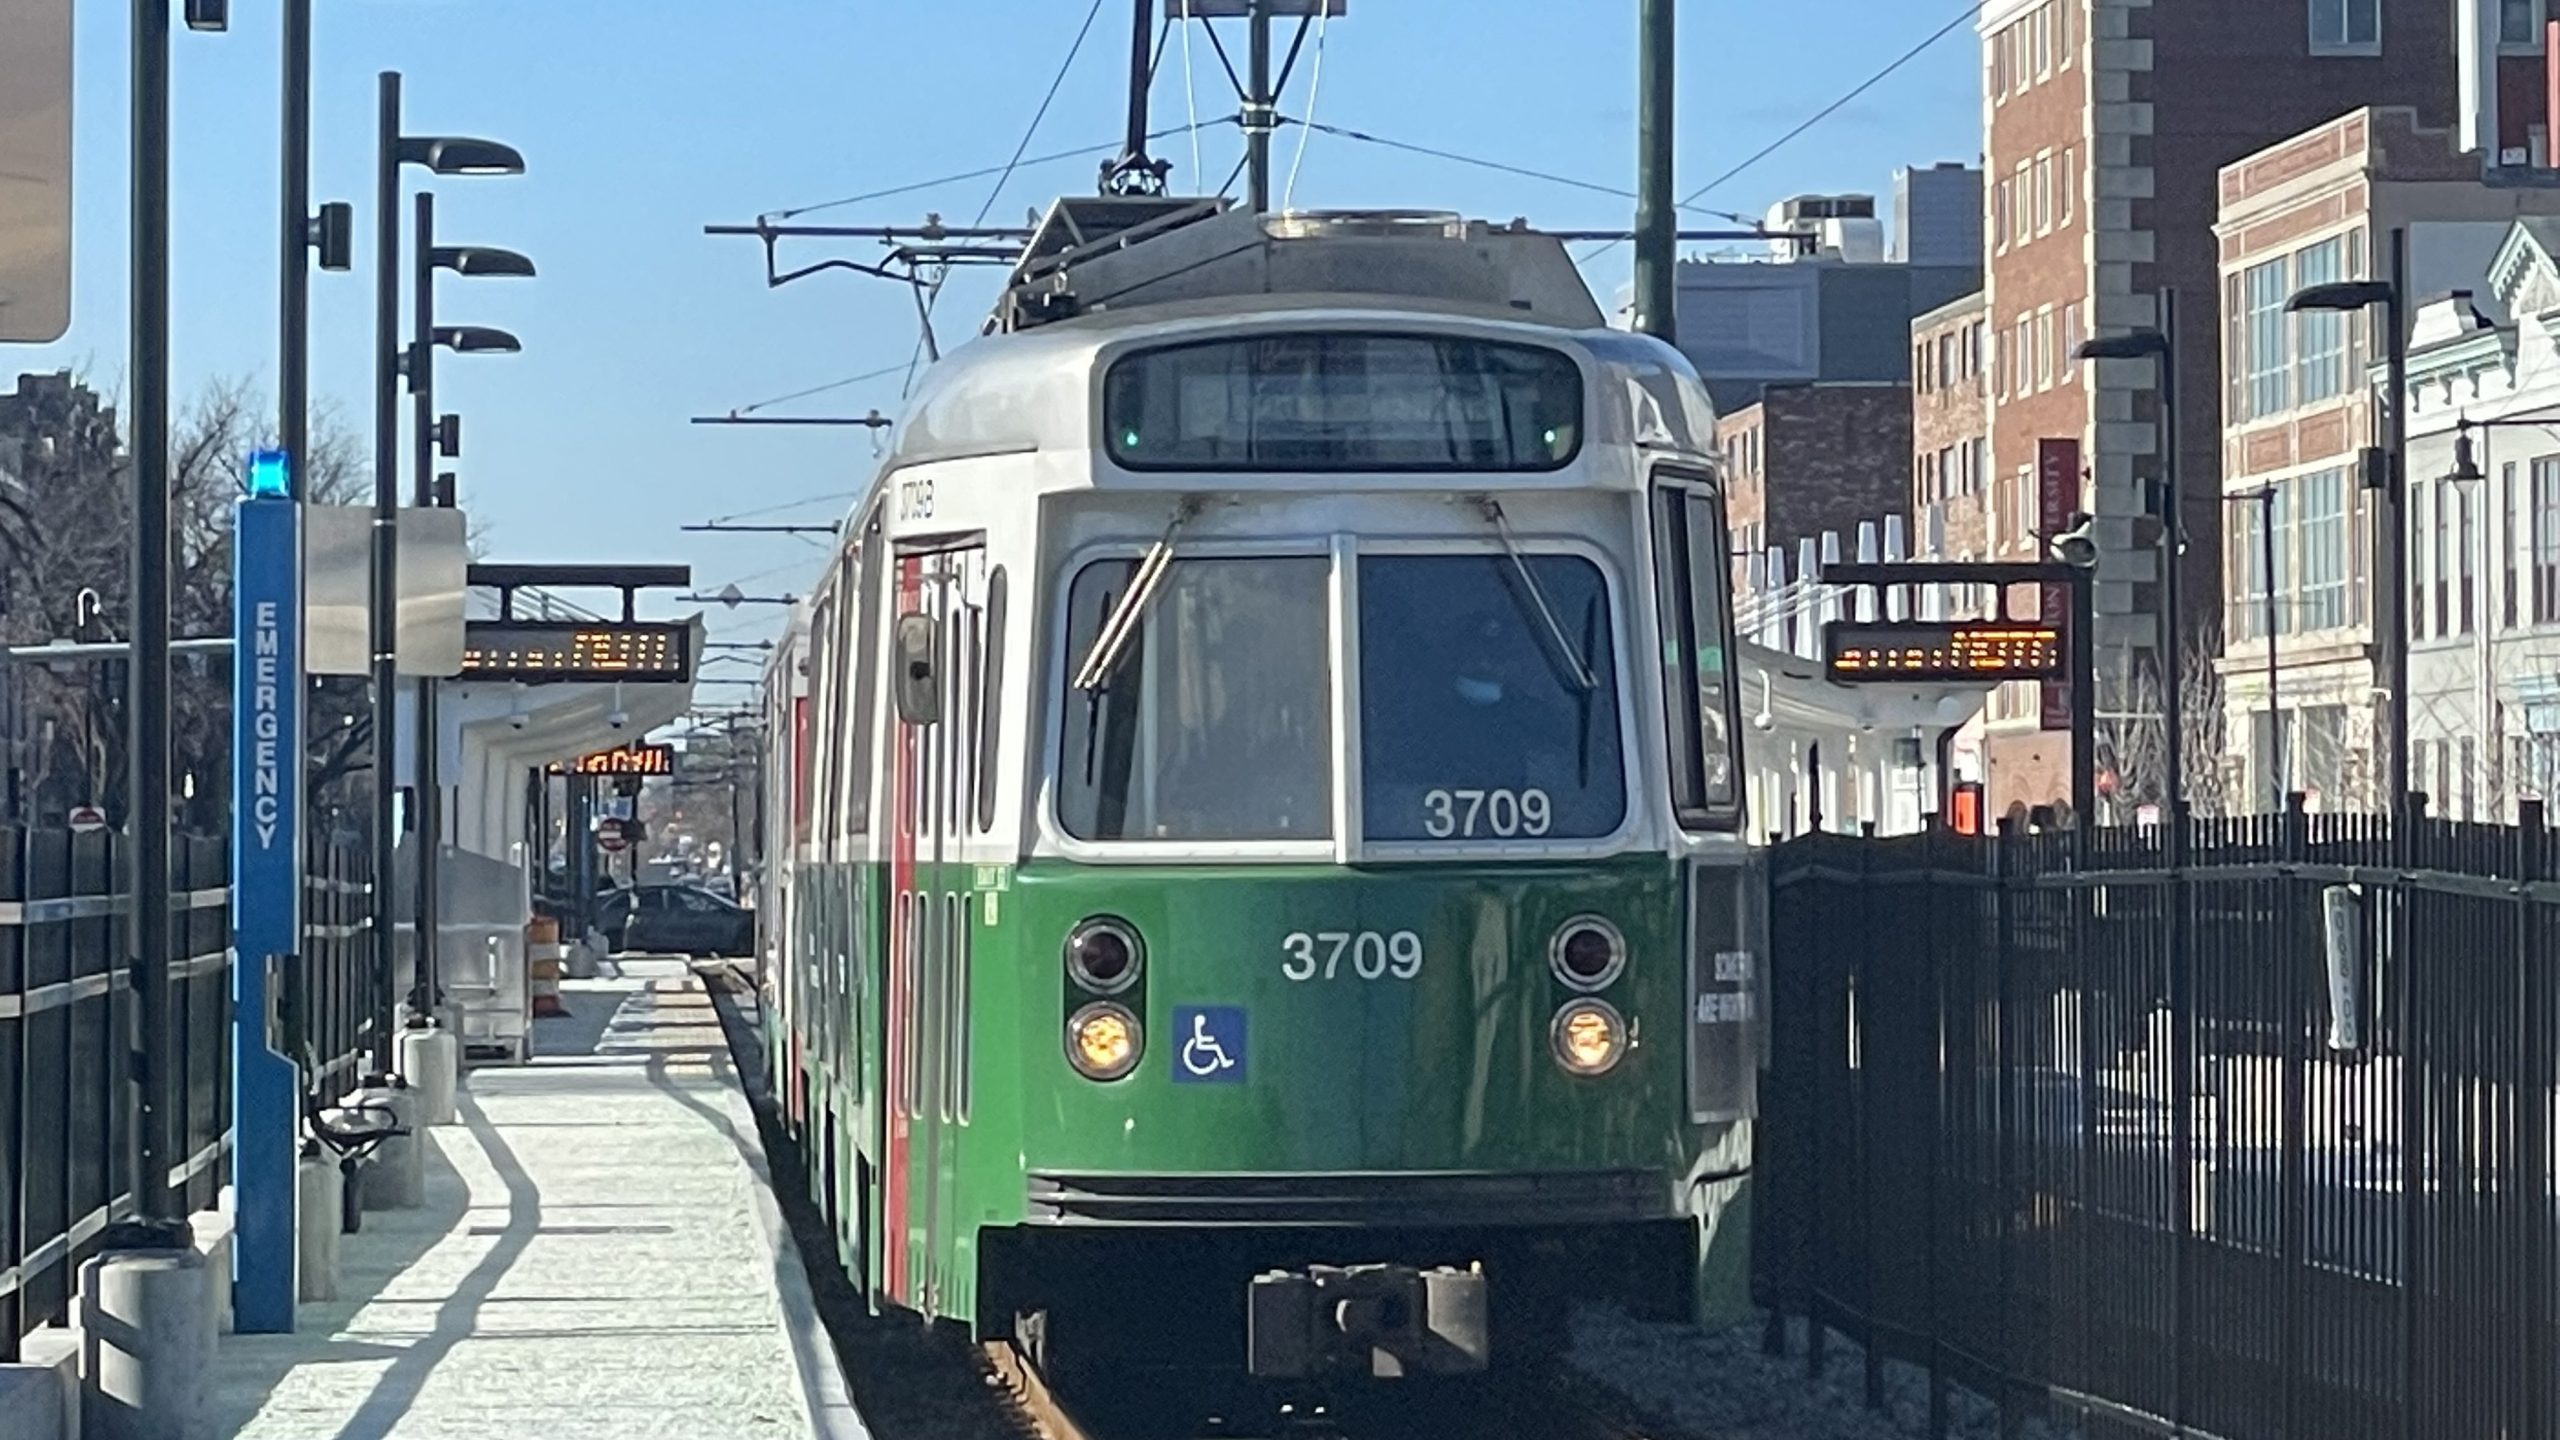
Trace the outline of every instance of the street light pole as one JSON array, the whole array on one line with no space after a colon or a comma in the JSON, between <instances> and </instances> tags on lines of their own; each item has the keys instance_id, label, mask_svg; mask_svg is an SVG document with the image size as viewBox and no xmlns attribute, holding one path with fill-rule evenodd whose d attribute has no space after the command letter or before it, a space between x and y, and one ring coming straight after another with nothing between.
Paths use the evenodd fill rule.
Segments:
<instances>
[{"instance_id":1,"label":"street light pole","mask_svg":"<svg viewBox=\"0 0 2560 1440\"><path fill-rule=\"evenodd\" d=\"M280 446L287 458L287 474L293 498L304 499L308 417L308 299L309 293L312 0L283 0L282 133L279 296L280 328L278 396Z\"/></svg>"},{"instance_id":2,"label":"street light pole","mask_svg":"<svg viewBox=\"0 0 2560 1440\"><path fill-rule=\"evenodd\" d=\"M438 933L436 903L442 830L435 678L423 675L416 681L414 786L417 844L412 1005L413 1023L423 1023L441 1003L437 970ZM433 506L436 437L433 350L434 195L423 188L414 198L413 335L408 378L413 401L412 425L414 504L421 509Z\"/></svg>"},{"instance_id":3,"label":"street light pole","mask_svg":"<svg viewBox=\"0 0 2560 1440\"><path fill-rule=\"evenodd\" d=\"M395 757L397 729L397 629L398 421L400 221L398 216L402 79L398 71L379 75L376 195L375 483L369 627L372 676L373 830L373 960L381 988L375 1068L386 1070L391 1066L401 1000L397 985L394 903L396 866Z\"/></svg>"},{"instance_id":4,"label":"street light pole","mask_svg":"<svg viewBox=\"0 0 2560 1440\"><path fill-rule=\"evenodd\" d=\"M1640 11L1639 179L1635 245L1633 329L1675 344L1676 340L1677 201L1674 175L1676 86L1675 19L1673 0L1642 0Z\"/></svg>"},{"instance_id":5,"label":"street light pole","mask_svg":"<svg viewBox=\"0 0 2560 1440\"><path fill-rule=\"evenodd\" d=\"M2160 655L2167 784L2163 798L2163 812L2175 822L2185 801L2186 791L2183 678L2185 641L2182 596L2183 495L2180 480L2178 405L2179 374L2176 343L2176 292L2164 287L2158 299L2163 347L2159 359L2159 403L2162 452L2159 505L2162 532L2160 540L2162 633Z\"/></svg>"},{"instance_id":6,"label":"street light pole","mask_svg":"<svg viewBox=\"0 0 2560 1440\"><path fill-rule=\"evenodd\" d=\"M2410 628L2408 622L2407 572L2409 536L2406 522L2408 423L2408 327L2406 321L2408 276L2407 229L2396 226L2391 235L2391 272L2385 309L2388 327L2387 370L2389 390L2384 523L2389 537L2385 548L2389 560L2386 584L2391 606L2388 658L2388 717L2392 794L2391 813L2401 834L2411 814L2412 780L2409 709Z\"/></svg>"},{"instance_id":7,"label":"street light pole","mask_svg":"<svg viewBox=\"0 0 2560 1440\"><path fill-rule=\"evenodd\" d=\"M2263 621L2267 639L2266 676L2268 686L2267 711L2270 725L2269 760L2272 813L2283 813L2289 791L2282 714L2279 695L2280 673L2279 646L2280 613L2277 578L2278 548L2276 537L2279 491L2270 483L2252 497L2260 509L2261 559L2264 588Z\"/></svg>"},{"instance_id":8,"label":"street light pole","mask_svg":"<svg viewBox=\"0 0 2560 1440\"><path fill-rule=\"evenodd\" d=\"M131 421L133 534L129 631L134 649L128 672L127 830L131 856L128 958L137 995L141 1035L131 1066L137 1094L133 1191L141 1220L160 1240L183 1245L190 1229L170 1183L177 1102L167 1069L173 1048L170 983L171 903L170 703L169 204L170 0L133 0L132 15L130 332L133 400Z\"/></svg>"}]
</instances>

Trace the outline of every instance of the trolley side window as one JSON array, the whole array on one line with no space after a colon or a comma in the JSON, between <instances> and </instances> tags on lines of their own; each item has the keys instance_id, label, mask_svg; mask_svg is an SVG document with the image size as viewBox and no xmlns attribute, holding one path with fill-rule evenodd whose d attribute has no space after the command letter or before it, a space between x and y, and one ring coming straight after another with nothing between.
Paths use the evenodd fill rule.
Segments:
<instances>
[{"instance_id":1,"label":"trolley side window","mask_svg":"<svg viewBox=\"0 0 2560 1440\"><path fill-rule=\"evenodd\" d=\"M1549 554L1524 556L1444 555L1365 555L1359 562L1363 830L1378 841L1551 841L1601 838L1616 832L1626 814L1625 778L1608 594L1600 569L1581 557Z\"/></svg>"},{"instance_id":2,"label":"trolley side window","mask_svg":"<svg viewBox=\"0 0 2560 1440\"><path fill-rule=\"evenodd\" d=\"M1104 380L1103 430L1107 451L1122 468L1140 470L1334 472L1367 471L1542 472L1564 467L1580 450L1584 403L1582 371L1570 356L1541 347L1450 336L1289 333L1166 346L1130 355L1112 364Z\"/></svg>"},{"instance_id":3,"label":"trolley side window","mask_svg":"<svg viewBox=\"0 0 2560 1440\"><path fill-rule=\"evenodd\" d=\"M843 765L849 777L846 786L849 833L857 837L868 836L877 770L873 756L881 644L880 617L885 564L882 532L876 515L865 528L854 569L858 595L849 647L852 670L850 739Z\"/></svg>"},{"instance_id":4,"label":"trolley side window","mask_svg":"<svg viewBox=\"0 0 2560 1440\"><path fill-rule=\"evenodd\" d=\"M1669 478L1695 481L1695 485L1657 484L1653 496L1654 555L1667 713L1667 736L1674 809L1683 826L1692 830L1737 828L1742 808L1736 785L1738 721L1729 589L1731 570L1720 497L1699 478L1681 474Z\"/></svg>"},{"instance_id":5,"label":"trolley side window","mask_svg":"<svg viewBox=\"0 0 2560 1440\"><path fill-rule=\"evenodd\" d=\"M1331 837L1331 681L1326 624L1331 562L1322 556L1249 558L1184 558L1173 564L1111 672L1093 689L1079 689L1072 678L1138 571L1136 561L1101 561L1082 568L1071 585L1064 659L1058 812L1067 833L1081 840L1240 842L1325 839Z\"/></svg>"}]
</instances>

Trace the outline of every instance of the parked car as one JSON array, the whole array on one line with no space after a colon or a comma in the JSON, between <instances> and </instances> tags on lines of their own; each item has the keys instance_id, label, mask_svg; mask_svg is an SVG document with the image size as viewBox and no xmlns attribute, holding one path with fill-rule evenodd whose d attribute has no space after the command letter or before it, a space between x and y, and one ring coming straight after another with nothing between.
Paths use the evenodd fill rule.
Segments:
<instances>
[{"instance_id":1,"label":"parked car","mask_svg":"<svg viewBox=\"0 0 2560 1440\"><path fill-rule=\"evenodd\" d=\"M755 952L755 913L698 886L646 884L613 892L597 901L597 927L618 951L750 958Z\"/></svg>"}]
</instances>

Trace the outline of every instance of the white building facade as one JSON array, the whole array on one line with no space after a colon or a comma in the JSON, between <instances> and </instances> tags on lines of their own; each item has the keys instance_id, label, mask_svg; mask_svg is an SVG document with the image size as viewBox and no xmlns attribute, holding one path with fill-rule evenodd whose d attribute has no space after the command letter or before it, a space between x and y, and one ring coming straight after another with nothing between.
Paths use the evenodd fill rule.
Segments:
<instances>
[{"instance_id":1,"label":"white building facade","mask_svg":"<svg viewBox=\"0 0 2560 1440\"><path fill-rule=\"evenodd\" d=\"M2560 220L2537 218L2515 222L2489 268L2487 293L2431 302L2418 316L2411 357L2412 397L2408 475L2411 777L2436 816L2485 822L2512 821L2520 799L2549 797L2560 785Z\"/></svg>"}]
</instances>

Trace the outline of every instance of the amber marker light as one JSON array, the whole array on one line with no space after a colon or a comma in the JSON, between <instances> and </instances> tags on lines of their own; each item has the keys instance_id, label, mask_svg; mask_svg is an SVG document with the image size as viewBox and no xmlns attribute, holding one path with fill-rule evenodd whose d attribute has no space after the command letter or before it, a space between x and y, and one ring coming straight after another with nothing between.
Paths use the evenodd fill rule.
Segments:
<instances>
[{"instance_id":1,"label":"amber marker light","mask_svg":"<svg viewBox=\"0 0 2560 1440\"><path fill-rule=\"evenodd\" d=\"M1112 1002L1097 1002L1079 1009L1068 1023L1067 1046L1069 1061L1083 1076L1100 1081L1116 1080L1129 1073L1137 1063L1142 1050L1142 1032L1138 1020L1127 1008Z\"/></svg>"},{"instance_id":2,"label":"amber marker light","mask_svg":"<svg viewBox=\"0 0 2560 1440\"><path fill-rule=\"evenodd\" d=\"M1551 1042L1558 1063L1571 1074L1595 1077L1609 1072L1622 1058L1626 1048L1626 1024L1617 1010L1604 1001L1588 997L1574 1000L1559 1009L1551 1026Z\"/></svg>"}]
</instances>

